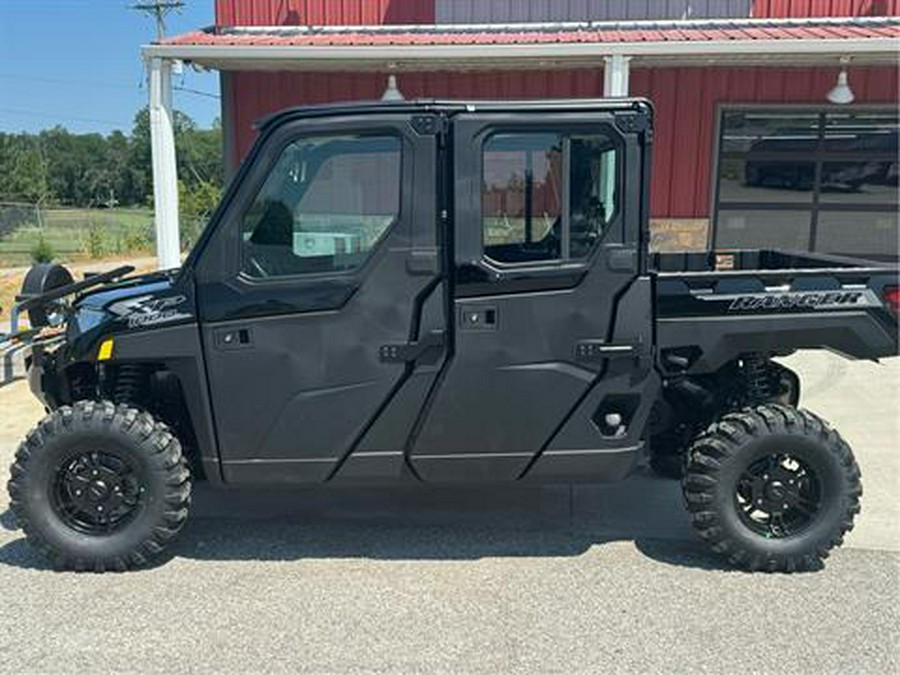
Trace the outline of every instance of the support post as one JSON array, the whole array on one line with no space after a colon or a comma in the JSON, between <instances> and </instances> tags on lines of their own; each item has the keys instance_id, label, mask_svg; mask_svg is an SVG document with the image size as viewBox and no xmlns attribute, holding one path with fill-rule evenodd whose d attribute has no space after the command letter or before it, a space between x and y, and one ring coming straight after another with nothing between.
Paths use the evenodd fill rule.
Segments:
<instances>
[{"instance_id":1,"label":"support post","mask_svg":"<svg viewBox=\"0 0 900 675\"><path fill-rule=\"evenodd\" d=\"M157 256L159 269L168 269L180 266L178 186L172 101L171 63L168 59L152 58L149 65L149 102L156 241Z\"/></svg>"},{"instance_id":2,"label":"support post","mask_svg":"<svg viewBox=\"0 0 900 675\"><path fill-rule=\"evenodd\" d=\"M627 97L629 94L629 76L630 66L629 64L631 57L617 54L615 55L604 57L604 97Z\"/></svg>"}]
</instances>

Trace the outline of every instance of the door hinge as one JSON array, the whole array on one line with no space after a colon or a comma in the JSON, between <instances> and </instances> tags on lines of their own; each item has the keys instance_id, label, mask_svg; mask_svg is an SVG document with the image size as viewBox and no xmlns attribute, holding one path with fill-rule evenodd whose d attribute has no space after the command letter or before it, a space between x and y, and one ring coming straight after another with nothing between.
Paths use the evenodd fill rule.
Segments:
<instances>
[{"instance_id":1,"label":"door hinge","mask_svg":"<svg viewBox=\"0 0 900 675\"><path fill-rule=\"evenodd\" d=\"M381 346L379 350L380 361L384 363L402 363L418 361L426 365L430 365L437 362L444 348L445 338L443 330L433 330L418 340L405 343L390 343Z\"/></svg>"},{"instance_id":2,"label":"door hinge","mask_svg":"<svg viewBox=\"0 0 900 675\"><path fill-rule=\"evenodd\" d=\"M430 135L438 135L444 133L444 117L434 114L414 115L411 120L411 126L417 134L425 136Z\"/></svg>"}]
</instances>

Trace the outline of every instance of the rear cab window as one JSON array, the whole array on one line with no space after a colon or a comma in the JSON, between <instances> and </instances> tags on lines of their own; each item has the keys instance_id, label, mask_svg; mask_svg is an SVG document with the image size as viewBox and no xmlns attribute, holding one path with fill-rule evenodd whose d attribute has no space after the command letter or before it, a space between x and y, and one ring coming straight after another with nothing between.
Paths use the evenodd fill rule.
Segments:
<instances>
[{"instance_id":1,"label":"rear cab window","mask_svg":"<svg viewBox=\"0 0 900 675\"><path fill-rule=\"evenodd\" d=\"M618 175L619 152L614 140L603 134L579 134L527 132L507 133L499 132L489 137L484 144L482 162L482 233L485 258L502 266L585 259L605 236L617 211L619 202Z\"/></svg>"}]
</instances>

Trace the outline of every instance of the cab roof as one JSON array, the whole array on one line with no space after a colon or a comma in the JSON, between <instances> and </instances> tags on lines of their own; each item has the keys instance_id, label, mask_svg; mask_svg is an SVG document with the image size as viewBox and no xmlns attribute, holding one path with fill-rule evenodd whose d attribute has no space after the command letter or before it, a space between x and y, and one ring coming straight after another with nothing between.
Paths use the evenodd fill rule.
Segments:
<instances>
[{"instance_id":1,"label":"cab roof","mask_svg":"<svg viewBox=\"0 0 900 675\"><path fill-rule=\"evenodd\" d=\"M486 112L490 113L507 112L584 112L599 108L606 110L632 110L652 115L652 104L648 99L637 97L622 98L499 100L469 100L415 99L395 101L369 101L323 104L286 108L262 118L253 125L257 130L263 131L291 120L351 115L372 115L384 113L413 114L435 113L450 116L462 113Z\"/></svg>"}]
</instances>

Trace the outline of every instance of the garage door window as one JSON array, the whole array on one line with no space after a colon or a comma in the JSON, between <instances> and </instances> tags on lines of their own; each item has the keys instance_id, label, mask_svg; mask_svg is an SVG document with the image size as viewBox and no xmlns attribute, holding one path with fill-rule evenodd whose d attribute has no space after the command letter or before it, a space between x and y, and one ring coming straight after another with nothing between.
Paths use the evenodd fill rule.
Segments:
<instances>
[{"instance_id":1,"label":"garage door window","mask_svg":"<svg viewBox=\"0 0 900 675\"><path fill-rule=\"evenodd\" d=\"M898 113L894 110L856 109L756 109L726 110L722 113L715 209L715 246L719 248L775 248L813 251L880 259L898 259Z\"/></svg>"}]
</instances>

